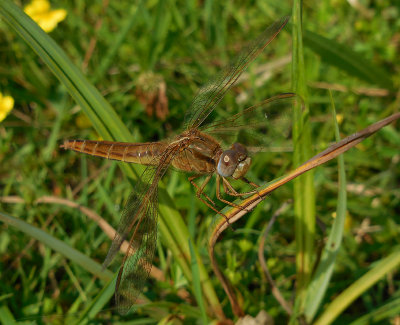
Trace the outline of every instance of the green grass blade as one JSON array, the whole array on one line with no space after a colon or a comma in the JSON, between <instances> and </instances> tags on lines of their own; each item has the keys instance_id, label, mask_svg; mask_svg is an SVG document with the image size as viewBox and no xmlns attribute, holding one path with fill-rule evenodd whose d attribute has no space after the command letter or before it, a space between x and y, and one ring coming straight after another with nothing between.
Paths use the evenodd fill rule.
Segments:
<instances>
[{"instance_id":1,"label":"green grass blade","mask_svg":"<svg viewBox=\"0 0 400 325\"><path fill-rule=\"evenodd\" d=\"M319 307L326 292L335 265L336 257L342 241L344 225L347 209L346 178L344 160L343 154L338 157L339 173L339 184L338 201L336 213L336 217L334 221L330 235L322 253L321 259L308 288L305 301L304 313L307 321L311 322L315 315ZM332 113L335 130L336 142L340 141L339 127L336 118L336 112L331 92L329 92L330 96Z\"/></svg>"},{"instance_id":2,"label":"green grass blade","mask_svg":"<svg viewBox=\"0 0 400 325\"><path fill-rule=\"evenodd\" d=\"M191 267L193 278L193 288L197 302L199 306L201 312L203 324L207 324L209 323L206 312L205 305L202 294L201 285L200 274L198 265L197 258L192 241L189 239L188 241L190 249L191 257Z\"/></svg>"},{"instance_id":3,"label":"green grass blade","mask_svg":"<svg viewBox=\"0 0 400 325\"><path fill-rule=\"evenodd\" d=\"M17 323L11 312L8 307L3 305L3 306L0 307L0 322L3 324L7 324L12 325L17 324Z\"/></svg>"},{"instance_id":4,"label":"green grass blade","mask_svg":"<svg viewBox=\"0 0 400 325\"><path fill-rule=\"evenodd\" d=\"M51 156L54 151L58 146L57 142L59 138L59 134L62 124L62 122L65 117L67 111L66 98L68 96L63 96L57 104L56 108L58 113L57 116L56 120L52 128L52 130L47 142L46 146L43 151L43 157L45 161L50 160Z\"/></svg>"},{"instance_id":5,"label":"green grass blade","mask_svg":"<svg viewBox=\"0 0 400 325\"><path fill-rule=\"evenodd\" d=\"M0 212L0 221L14 227L20 231L28 235L29 237L34 238L39 241L66 257L80 266L92 274L104 280L109 281L113 275L110 271L106 270L102 271L102 266L85 255L66 244L62 241L50 235L44 231L36 227L29 224L22 220L8 215Z\"/></svg>"},{"instance_id":6,"label":"green grass blade","mask_svg":"<svg viewBox=\"0 0 400 325\"><path fill-rule=\"evenodd\" d=\"M387 89L393 89L393 84L390 76L383 69L376 66L357 53L352 50L348 47L310 31L304 31L304 44L321 57L322 61L338 68L346 72L350 75L355 76L369 83L380 86Z\"/></svg>"},{"instance_id":7,"label":"green grass blade","mask_svg":"<svg viewBox=\"0 0 400 325\"><path fill-rule=\"evenodd\" d=\"M396 246L396 251L391 254L377 263L364 275L355 282L338 296L336 297L334 301L329 304L320 317L316 320L315 325L330 324L353 302L382 278L387 274L397 269L400 264L400 248Z\"/></svg>"},{"instance_id":8,"label":"green grass blade","mask_svg":"<svg viewBox=\"0 0 400 325\"><path fill-rule=\"evenodd\" d=\"M108 50L101 62L99 67L96 70L93 80L94 83L101 79L104 75L112 63L116 56L120 47L127 36L129 31L134 27L140 13L143 5L143 1L140 1L138 5L132 4L129 15L126 18L122 28L117 34L115 40Z\"/></svg>"},{"instance_id":9,"label":"green grass blade","mask_svg":"<svg viewBox=\"0 0 400 325\"><path fill-rule=\"evenodd\" d=\"M193 281L190 264L190 259L191 253L186 239L189 238L189 231L181 217L176 218L176 210L173 206L173 201L168 195L161 183L159 192L160 202L160 206L159 206L162 218L159 220L160 229L165 246L169 248L180 265L185 276L189 282ZM215 315L222 316L221 312L222 308L217 297L207 272L196 249L196 255L200 273L200 281L206 302ZM181 243L181 238L186 238L185 244Z\"/></svg>"},{"instance_id":10,"label":"green grass blade","mask_svg":"<svg viewBox=\"0 0 400 325\"><path fill-rule=\"evenodd\" d=\"M394 300L379 307L375 309L371 312L361 317L357 320L348 325L363 325L376 324L383 321L388 321L388 319L396 316L400 315L400 297Z\"/></svg>"},{"instance_id":11,"label":"green grass blade","mask_svg":"<svg viewBox=\"0 0 400 325\"><path fill-rule=\"evenodd\" d=\"M167 33L170 28L171 20L172 19L170 11L165 9L169 6L168 1L161 1L157 3L156 18L154 21L155 23L153 27L154 33L154 37L151 39L152 43L149 49L149 59L147 69L153 70L155 65L159 58L165 46Z\"/></svg>"},{"instance_id":12,"label":"green grass blade","mask_svg":"<svg viewBox=\"0 0 400 325\"><path fill-rule=\"evenodd\" d=\"M86 324L96 316L99 312L103 310L104 307L108 302L114 293L117 276L117 273L108 282L99 293L96 297L88 306L75 323L76 324Z\"/></svg>"},{"instance_id":13,"label":"green grass blade","mask_svg":"<svg viewBox=\"0 0 400 325\"><path fill-rule=\"evenodd\" d=\"M294 196L296 249L297 286L298 299L304 300L304 291L311 276L314 246L315 222L315 196L313 182L314 173L310 171L294 180ZM308 96L305 73L305 66L303 52L301 14L301 1L295 1L293 7L292 20L293 49L292 72L293 91L299 95L304 101L304 108L299 101L294 108L293 131L294 154L293 158L295 168L307 160L312 156L312 149L309 121L309 115Z\"/></svg>"}]
</instances>

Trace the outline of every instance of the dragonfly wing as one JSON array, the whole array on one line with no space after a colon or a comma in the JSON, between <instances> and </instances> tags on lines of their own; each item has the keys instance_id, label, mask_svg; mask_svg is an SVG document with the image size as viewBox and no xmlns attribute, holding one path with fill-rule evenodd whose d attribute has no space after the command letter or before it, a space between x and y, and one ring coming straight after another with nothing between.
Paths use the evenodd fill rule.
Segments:
<instances>
[{"instance_id":1,"label":"dragonfly wing","mask_svg":"<svg viewBox=\"0 0 400 325\"><path fill-rule=\"evenodd\" d=\"M189 109L185 117L185 128L195 128L199 127L214 109L217 104L219 103L226 93L235 83L246 68L258 55L277 35L289 20L288 15L276 21L270 26L254 41L245 49L224 69L213 79L204 85L198 92L193 100Z\"/></svg>"},{"instance_id":2,"label":"dragonfly wing","mask_svg":"<svg viewBox=\"0 0 400 325\"><path fill-rule=\"evenodd\" d=\"M122 213L120 222L118 226L117 231L114 238L110 248L104 261L102 265L106 269L115 257L124 241L129 240L130 231L128 229L130 223L134 222L136 223L139 219L139 214L134 212L139 210L139 206L136 205L140 202L141 194L137 191L132 191L125 205L124 209ZM136 220L134 221L132 220L134 215L136 215Z\"/></svg>"},{"instance_id":3,"label":"dragonfly wing","mask_svg":"<svg viewBox=\"0 0 400 325\"><path fill-rule=\"evenodd\" d=\"M102 267L107 267L118 251L124 240L129 240L128 250L124 257L118 276L115 293L117 308L121 314L127 313L134 303L139 295L142 291L151 269L157 238L157 220L158 216L157 209L158 182L165 173L176 154L177 150L168 147L161 156L157 157L157 161L163 162L157 166L148 165L142 175L136 184L134 190L130 195L122 213L120 222L114 239L110 249L104 262Z\"/></svg>"},{"instance_id":4,"label":"dragonfly wing","mask_svg":"<svg viewBox=\"0 0 400 325\"><path fill-rule=\"evenodd\" d=\"M143 290L145 284L151 270L153 258L157 242L157 194L158 192L157 187L151 192L147 202L144 206L139 218L140 220L135 228L135 234L131 237L135 241L135 245L130 244L126 255L119 271L116 287L115 295L116 303L118 310L121 314L125 314L129 311L139 295Z\"/></svg>"},{"instance_id":5,"label":"dragonfly wing","mask_svg":"<svg viewBox=\"0 0 400 325\"><path fill-rule=\"evenodd\" d=\"M253 148L255 152L257 147L264 150L271 144L275 146L281 145L279 142L283 140L287 140L291 132L292 118L292 109L295 101L302 101L295 93L284 93L272 97L246 109L228 118L224 118L205 125L199 129L221 140L227 144L231 144L235 142L239 142Z\"/></svg>"}]
</instances>

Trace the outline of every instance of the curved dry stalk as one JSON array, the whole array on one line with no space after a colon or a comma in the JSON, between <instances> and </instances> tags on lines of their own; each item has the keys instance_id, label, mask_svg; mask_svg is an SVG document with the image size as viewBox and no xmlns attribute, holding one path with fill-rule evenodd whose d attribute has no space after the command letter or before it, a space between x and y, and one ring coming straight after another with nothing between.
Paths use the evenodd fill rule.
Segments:
<instances>
[{"instance_id":1,"label":"curved dry stalk","mask_svg":"<svg viewBox=\"0 0 400 325\"><path fill-rule=\"evenodd\" d=\"M97 223L110 239L114 238L116 230L106 221L96 213L92 210L73 201L53 196L43 196L34 201L35 204L58 204L77 209L84 214ZM24 199L18 196L0 196L0 202L14 204L25 203ZM157 281L165 281L164 273L160 269L153 265L149 275ZM178 290L177 295L182 299L186 301L190 300L190 295L188 291L182 288ZM9 266L11 267L17 263L27 249L33 245L36 240L32 239L27 245L24 250L19 255L15 261ZM128 248L128 244L126 239L121 246L120 249L123 254L127 253ZM54 216L49 217L42 228L42 229L49 225Z\"/></svg>"},{"instance_id":2,"label":"curved dry stalk","mask_svg":"<svg viewBox=\"0 0 400 325\"><path fill-rule=\"evenodd\" d=\"M210 245L209 247L209 255L211 260L211 264L214 272L221 283L228 297L234 314L238 317L243 317L245 314L239 303L237 299L237 297L231 284L218 267L217 261L216 261L214 253L213 255L213 250L214 246L212 246L212 251L210 251Z\"/></svg>"},{"instance_id":3,"label":"curved dry stalk","mask_svg":"<svg viewBox=\"0 0 400 325\"><path fill-rule=\"evenodd\" d=\"M38 204L40 203L53 204L59 204L73 208L77 209L84 214L97 223L99 227L103 230L110 239L113 239L115 236L116 230L106 221L96 213L92 210L75 202L70 200L52 196L42 196L34 202ZM152 277L158 281L164 281L165 279L163 272L159 269L153 265L150 275ZM124 254L128 251L129 245L126 239L120 247L121 252Z\"/></svg>"},{"instance_id":4,"label":"curved dry stalk","mask_svg":"<svg viewBox=\"0 0 400 325\"><path fill-rule=\"evenodd\" d=\"M279 289L276 285L269 271L265 260L264 251L265 241L271 228L275 221L277 217L281 214L283 210L285 210L289 203L287 200L273 215L264 231L259 244L258 255L261 267L263 271L265 276L271 287L271 291L275 298L289 315L292 315L292 308L291 304L286 301L281 293Z\"/></svg>"},{"instance_id":5,"label":"curved dry stalk","mask_svg":"<svg viewBox=\"0 0 400 325\"><path fill-rule=\"evenodd\" d=\"M387 89L382 88L360 87L356 87L352 88L341 84L336 83L320 82L314 82L310 84L310 86L315 88L332 90L342 92L353 92L356 94L374 97L385 97L389 95L390 91Z\"/></svg>"},{"instance_id":6,"label":"curved dry stalk","mask_svg":"<svg viewBox=\"0 0 400 325\"><path fill-rule=\"evenodd\" d=\"M219 279L232 305L232 309L236 316L241 316L243 312L242 308L239 306L237 298L231 285L220 270L216 261L214 254L214 247L219 237L224 230L242 217L247 213L255 208L268 194L297 177L308 171L329 161L353 147L379 130L383 127L400 118L400 111L388 117L369 126L362 130L351 135L332 145L286 175L269 183L257 193L238 203L239 208L233 207L224 212L226 218L220 218L217 222L209 238L208 249L212 265L214 272Z\"/></svg>"},{"instance_id":7,"label":"curved dry stalk","mask_svg":"<svg viewBox=\"0 0 400 325\"><path fill-rule=\"evenodd\" d=\"M16 204L21 203L25 203L25 200L22 198L18 196L4 196L0 197L0 202L7 203Z\"/></svg>"}]
</instances>

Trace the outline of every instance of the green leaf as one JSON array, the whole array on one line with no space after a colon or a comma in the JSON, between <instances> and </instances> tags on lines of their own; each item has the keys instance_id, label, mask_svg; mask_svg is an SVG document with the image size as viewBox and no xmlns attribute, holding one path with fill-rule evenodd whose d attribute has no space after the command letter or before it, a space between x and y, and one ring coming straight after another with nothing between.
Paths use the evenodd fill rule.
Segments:
<instances>
[{"instance_id":1,"label":"green leaf","mask_svg":"<svg viewBox=\"0 0 400 325\"><path fill-rule=\"evenodd\" d=\"M400 314L400 298L398 298L385 304L375 309L369 313L361 317L357 320L348 325L363 325L376 324L379 322L381 322L397 316Z\"/></svg>"},{"instance_id":2,"label":"green leaf","mask_svg":"<svg viewBox=\"0 0 400 325\"><path fill-rule=\"evenodd\" d=\"M44 231L36 227L29 224L22 220L8 215L0 212L0 221L12 226L31 237L41 242L69 259L79 265L86 270L91 273L104 280L109 281L112 277L112 273L107 270L103 270L101 265L80 252L76 250L62 241L50 235Z\"/></svg>"},{"instance_id":3,"label":"green leaf","mask_svg":"<svg viewBox=\"0 0 400 325\"><path fill-rule=\"evenodd\" d=\"M7 306L1 306L0 309L0 322L3 324L7 324L12 325L17 324L17 323L11 312Z\"/></svg>"},{"instance_id":4,"label":"green leaf","mask_svg":"<svg viewBox=\"0 0 400 325\"><path fill-rule=\"evenodd\" d=\"M304 31L304 44L321 57L322 61L328 64L336 67L344 71L350 75L357 77L371 84L380 86L387 89L393 89L393 84L390 76L382 69L374 65L359 54L350 49L349 47L341 44L310 31Z\"/></svg>"},{"instance_id":5,"label":"green leaf","mask_svg":"<svg viewBox=\"0 0 400 325\"><path fill-rule=\"evenodd\" d=\"M327 242L322 253L321 259L307 290L305 302L304 313L308 322L311 322L315 315L320 305L325 294L334 269L337 254L341 244L342 240L347 207L346 180L344 160L343 154L338 157L339 173L339 185L338 200L335 219ZM335 133L336 141L339 142L340 138L339 129L336 117L336 111L331 92L329 92L330 96L333 121L335 129Z\"/></svg>"},{"instance_id":6,"label":"green leaf","mask_svg":"<svg viewBox=\"0 0 400 325\"><path fill-rule=\"evenodd\" d=\"M197 258L192 241L189 239L188 241L190 249L191 257L191 266L193 277L193 285L194 291L198 305L199 305L202 317L203 323L203 324L207 324L209 323L206 312L205 305L202 294L201 289L201 285L199 268L198 267Z\"/></svg>"},{"instance_id":7,"label":"green leaf","mask_svg":"<svg viewBox=\"0 0 400 325\"><path fill-rule=\"evenodd\" d=\"M311 277L313 256L315 245L314 241L315 229L315 196L313 171L310 171L294 180L294 198L295 220L296 252L297 295L296 297L295 310L301 310L304 302L304 298L305 290ZM302 20L301 15L301 0L295 0L292 13L292 22L293 52L292 69L293 91L301 98L303 102L297 101L293 111L293 145L294 147L293 160L294 167L297 167L312 157L312 151L311 132L309 120L309 100L306 77L306 70L303 52ZM292 323L296 318L295 312L291 319Z\"/></svg>"},{"instance_id":8,"label":"green leaf","mask_svg":"<svg viewBox=\"0 0 400 325\"><path fill-rule=\"evenodd\" d=\"M103 310L104 306L106 305L114 293L117 277L116 273L113 278L109 280L107 284L103 288L91 302L80 316L78 320L73 323L78 324L86 324L96 316L99 312Z\"/></svg>"},{"instance_id":9,"label":"green leaf","mask_svg":"<svg viewBox=\"0 0 400 325\"><path fill-rule=\"evenodd\" d=\"M353 302L382 278L389 273L392 272L398 268L400 264L400 248L396 246L396 251L374 264L374 266L365 274L335 298L335 300L329 304L322 314L314 324L317 325L330 324Z\"/></svg>"}]
</instances>

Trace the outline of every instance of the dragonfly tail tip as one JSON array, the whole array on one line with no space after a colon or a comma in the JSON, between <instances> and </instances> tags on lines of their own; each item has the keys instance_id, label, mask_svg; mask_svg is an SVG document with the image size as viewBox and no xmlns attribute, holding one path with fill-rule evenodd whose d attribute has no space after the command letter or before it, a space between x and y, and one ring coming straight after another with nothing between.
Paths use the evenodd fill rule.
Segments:
<instances>
[{"instance_id":1,"label":"dragonfly tail tip","mask_svg":"<svg viewBox=\"0 0 400 325\"><path fill-rule=\"evenodd\" d=\"M67 148L68 150L68 140L64 140L63 144L59 146L61 147L59 148L62 148L66 150Z\"/></svg>"}]
</instances>

